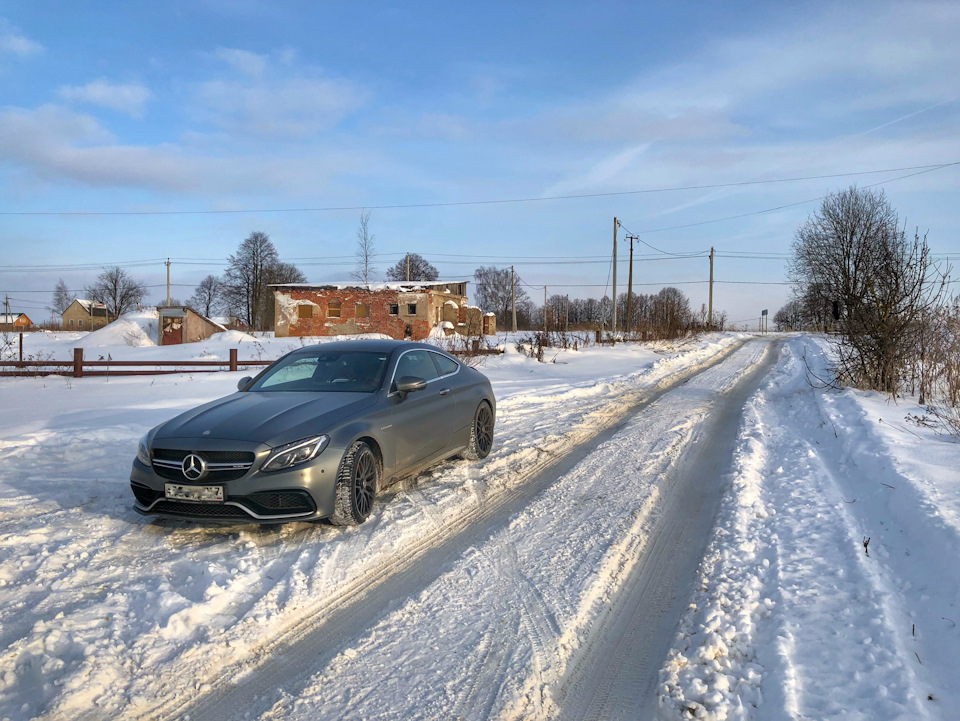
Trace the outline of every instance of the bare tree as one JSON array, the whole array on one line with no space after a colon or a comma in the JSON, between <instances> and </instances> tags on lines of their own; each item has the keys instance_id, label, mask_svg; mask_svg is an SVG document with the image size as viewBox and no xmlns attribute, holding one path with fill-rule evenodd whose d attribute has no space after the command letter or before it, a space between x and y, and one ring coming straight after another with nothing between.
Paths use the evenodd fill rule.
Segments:
<instances>
[{"instance_id":1,"label":"bare tree","mask_svg":"<svg viewBox=\"0 0 960 721\"><path fill-rule=\"evenodd\" d=\"M356 270L351 274L353 278L365 284L371 283L374 279L373 263L375 254L374 242L375 236L370 232L369 223L371 211L361 212L360 223L357 232L357 246L355 254L356 260Z\"/></svg>"},{"instance_id":2,"label":"bare tree","mask_svg":"<svg viewBox=\"0 0 960 721\"><path fill-rule=\"evenodd\" d=\"M421 255L414 253L407 253L399 262L386 271L386 279L393 281L436 281L439 276L438 270Z\"/></svg>"},{"instance_id":3,"label":"bare tree","mask_svg":"<svg viewBox=\"0 0 960 721\"><path fill-rule=\"evenodd\" d=\"M121 267L117 266L103 271L92 285L85 287L86 298L105 305L109 318L117 318L140 303L146 295L146 288L143 283L135 280Z\"/></svg>"},{"instance_id":4,"label":"bare tree","mask_svg":"<svg viewBox=\"0 0 960 721\"><path fill-rule=\"evenodd\" d=\"M476 285L475 296L475 301L483 310L495 313L497 320L498 327L507 327L509 317L512 321L512 299L511 272L509 268L505 269L481 266L475 270L474 277ZM518 310L528 304L532 306L524 289L518 274L515 279L516 301ZM520 320L518 314L518 325Z\"/></svg>"},{"instance_id":5,"label":"bare tree","mask_svg":"<svg viewBox=\"0 0 960 721\"><path fill-rule=\"evenodd\" d=\"M60 278L54 290L51 307L56 314L61 315L72 303L74 299L69 290L64 280Z\"/></svg>"},{"instance_id":6,"label":"bare tree","mask_svg":"<svg viewBox=\"0 0 960 721\"><path fill-rule=\"evenodd\" d=\"M223 289L220 279L212 275L207 275L198 285L194 293L188 301L189 305L200 312L209 317L220 308L223 303Z\"/></svg>"},{"instance_id":7,"label":"bare tree","mask_svg":"<svg viewBox=\"0 0 960 721\"><path fill-rule=\"evenodd\" d=\"M835 375L839 383L895 394L901 391L905 375L922 349L923 320L940 302L946 289L947 273L932 259L925 235L922 239L917 231L911 239L899 225L898 217L882 191L853 187L825 198L819 210L797 230L789 270L798 294L815 307L830 308L839 334L836 350Z\"/></svg>"},{"instance_id":8,"label":"bare tree","mask_svg":"<svg viewBox=\"0 0 960 721\"><path fill-rule=\"evenodd\" d=\"M279 262L278 252L267 234L262 232L252 232L240 245L236 254L230 255L228 259L229 264L224 276L224 295L230 304L250 327L255 330L262 330L263 308L265 302L269 280L269 270ZM272 318L272 303L270 305Z\"/></svg>"}]
</instances>

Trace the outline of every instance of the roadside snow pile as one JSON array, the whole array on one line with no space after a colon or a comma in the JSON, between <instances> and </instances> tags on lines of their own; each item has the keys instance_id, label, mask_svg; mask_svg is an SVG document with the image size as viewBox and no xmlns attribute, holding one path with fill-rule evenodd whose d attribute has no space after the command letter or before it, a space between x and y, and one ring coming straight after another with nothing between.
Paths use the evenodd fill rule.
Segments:
<instances>
[{"instance_id":1,"label":"roadside snow pile","mask_svg":"<svg viewBox=\"0 0 960 721\"><path fill-rule=\"evenodd\" d=\"M911 429L889 421L904 414L877 394L857 392L828 393L808 384L803 354L819 376L826 377L822 348L807 339L790 339L778 370L748 403L735 456L731 488L718 515L718 527L700 570L699 585L660 676L658 718L668 721L691 718L712 721L801 718L886 719L953 719L960 700L955 671L960 665L960 567L960 528L952 511L958 507L960 447L925 428Z\"/></svg>"},{"instance_id":2,"label":"roadside snow pile","mask_svg":"<svg viewBox=\"0 0 960 721\"><path fill-rule=\"evenodd\" d=\"M127 313L102 328L91 332L76 342L73 347L87 348L114 346L149 347L157 345L159 312L155 309Z\"/></svg>"}]
</instances>

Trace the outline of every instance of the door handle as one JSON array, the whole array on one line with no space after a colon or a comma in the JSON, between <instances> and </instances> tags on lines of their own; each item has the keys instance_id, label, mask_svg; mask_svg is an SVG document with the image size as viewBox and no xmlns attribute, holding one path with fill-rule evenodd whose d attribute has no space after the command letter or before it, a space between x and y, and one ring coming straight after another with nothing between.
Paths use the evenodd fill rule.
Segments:
<instances>
[{"instance_id":1,"label":"door handle","mask_svg":"<svg viewBox=\"0 0 960 721\"><path fill-rule=\"evenodd\" d=\"M439 395L443 396L448 394L449 392L450 394L450 388L444 388L439 391Z\"/></svg>"}]
</instances>

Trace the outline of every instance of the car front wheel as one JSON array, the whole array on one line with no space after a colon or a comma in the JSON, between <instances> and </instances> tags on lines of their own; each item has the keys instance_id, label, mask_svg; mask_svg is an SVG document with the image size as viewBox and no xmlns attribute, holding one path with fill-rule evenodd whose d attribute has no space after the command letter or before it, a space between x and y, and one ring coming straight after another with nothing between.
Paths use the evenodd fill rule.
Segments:
<instances>
[{"instance_id":1,"label":"car front wheel","mask_svg":"<svg viewBox=\"0 0 960 721\"><path fill-rule=\"evenodd\" d=\"M346 452L340 465L337 479L335 509L329 520L335 525L357 525L364 522L371 512L374 496L380 484L381 469L379 459L370 446L362 441L357 441Z\"/></svg>"},{"instance_id":2,"label":"car front wheel","mask_svg":"<svg viewBox=\"0 0 960 721\"><path fill-rule=\"evenodd\" d=\"M470 432L468 447L463 453L463 457L469 460L476 460L486 458L492 449L494 428L494 419L493 410L486 401L480 403L476 410Z\"/></svg>"}]
</instances>

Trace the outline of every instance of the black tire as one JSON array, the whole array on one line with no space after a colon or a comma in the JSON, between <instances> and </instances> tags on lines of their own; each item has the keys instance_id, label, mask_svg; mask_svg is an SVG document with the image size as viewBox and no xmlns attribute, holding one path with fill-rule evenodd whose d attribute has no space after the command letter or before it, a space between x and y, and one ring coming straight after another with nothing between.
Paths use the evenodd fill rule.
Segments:
<instances>
[{"instance_id":1,"label":"black tire","mask_svg":"<svg viewBox=\"0 0 960 721\"><path fill-rule=\"evenodd\" d=\"M338 472L334 513L329 519L332 524L340 526L358 525L364 522L370 514L376 492L380 485L381 471L380 461L373 449L365 442L357 441L345 453Z\"/></svg>"},{"instance_id":2,"label":"black tire","mask_svg":"<svg viewBox=\"0 0 960 721\"><path fill-rule=\"evenodd\" d=\"M477 407L471 427L468 448L462 453L463 457L469 460L479 460L487 457L492 449L495 420L492 407L484 400Z\"/></svg>"}]
</instances>

